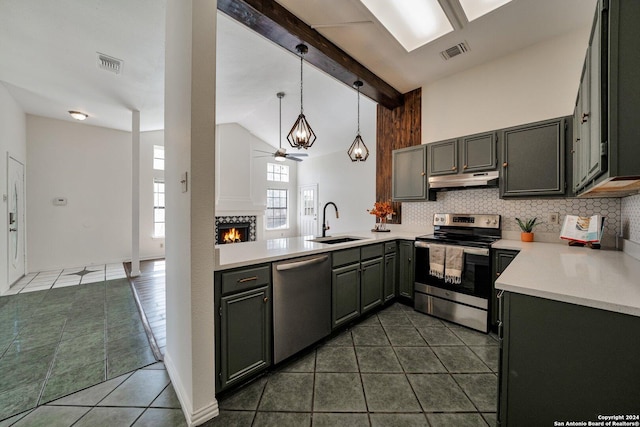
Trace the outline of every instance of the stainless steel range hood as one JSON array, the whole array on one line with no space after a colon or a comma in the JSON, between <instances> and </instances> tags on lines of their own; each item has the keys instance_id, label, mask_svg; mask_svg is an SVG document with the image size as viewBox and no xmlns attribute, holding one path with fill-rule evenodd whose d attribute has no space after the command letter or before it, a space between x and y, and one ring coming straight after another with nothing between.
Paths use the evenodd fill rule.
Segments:
<instances>
[{"instance_id":1,"label":"stainless steel range hood","mask_svg":"<svg viewBox=\"0 0 640 427\"><path fill-rule=\"evenodd\" d=\"M430 188L436 190L476 187L498 187L499 173L498 171L488 171L490 172L468 173L429 177L428 180Z\"/></svg>"}]
</instances>

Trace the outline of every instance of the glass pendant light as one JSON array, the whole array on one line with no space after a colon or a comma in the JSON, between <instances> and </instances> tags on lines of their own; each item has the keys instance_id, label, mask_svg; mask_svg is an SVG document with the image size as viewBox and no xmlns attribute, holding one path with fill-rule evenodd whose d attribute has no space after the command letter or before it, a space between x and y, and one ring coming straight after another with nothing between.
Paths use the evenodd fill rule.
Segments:
<instances>
[{"instance_id":1,"label":"glass pendant light","mask_svg":"<svg viewBox=\"0 0 640 427\"><path fill-rule=\"evenodd\" d=\"M367 159L369 155L369 151L364 142L360 134L360 87L363 86L363 82L359 80L354 82L353 86L357 88L358 109L357 118L357 134L355 138L348 151L348 154L352 162L362 161L363 163Z\"/></svg>"},{"instance_id":2,"label":"glass pendant light","mask_svg":"<svg viewBox=\"0 0 640 427\"><path fill-rule=\"evenodd\" d=\"M300 93L301 104L300 113L290 132L287 136L287 140L293 148L302 148L307 149L312 146L316 139L316 136L303 113L303 57L308 51L308 47L303 44L298 44L296 49L300 55L301 66Z\"/></svg>"}]
</instances>

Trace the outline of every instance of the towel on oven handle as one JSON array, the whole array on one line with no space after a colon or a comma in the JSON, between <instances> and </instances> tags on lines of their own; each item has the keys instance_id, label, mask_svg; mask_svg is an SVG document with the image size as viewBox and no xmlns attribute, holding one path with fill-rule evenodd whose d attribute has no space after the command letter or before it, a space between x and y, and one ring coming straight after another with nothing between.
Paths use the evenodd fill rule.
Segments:
<instances>
[{"instance_id":1,"label":"towel on oven handle","mask_svg":"<svg viewBox=\"0 0 640 427\"><path fill-rule=\"evenodd\" d=\"M443 279L445 274L445 261L446 247L442 245L429 244L429 268L430 266L429 274L439 279Z\"/></svg>"},{"instance_id":2,"label":"towel on oven handle","mask_svg":"<svg viewBox=\"0 0 640 427\"><path fill-rule=\"evenodd\" d=\"M464 262L464 251L462 247L446 246L445 257L445 267L444 278L446 283L456 284L460 284L462 279L462 273Z\"/></svg>"}]
</instances>

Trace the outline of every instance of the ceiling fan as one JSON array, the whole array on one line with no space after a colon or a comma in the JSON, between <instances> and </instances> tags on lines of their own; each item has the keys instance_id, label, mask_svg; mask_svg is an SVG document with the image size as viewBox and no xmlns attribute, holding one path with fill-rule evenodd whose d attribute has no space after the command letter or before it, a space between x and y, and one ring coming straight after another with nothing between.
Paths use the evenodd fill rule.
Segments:
<instances>
[{"instance_id":1,"label":"ceiling fan","mask_svg":"<svg viewBox=\"0 0 640 427\"><path fill-rule=\"evenodd\" d=\"M288 159L299 162L303 160L299 157L305 157L309 155L305 153L287 153L285 148L282 147L281 142L281 128L282 122L281 115L281 107L282 99L285 95L284 92L278 92L277 96L279 99L279 120L280 118L279 127L279 148L273 153L265 151L259 150L253 150L259 152L269 154L269 156L256 156L259 157L274 157L276 161L284 161Z\"/></svg>"}]
</instances>

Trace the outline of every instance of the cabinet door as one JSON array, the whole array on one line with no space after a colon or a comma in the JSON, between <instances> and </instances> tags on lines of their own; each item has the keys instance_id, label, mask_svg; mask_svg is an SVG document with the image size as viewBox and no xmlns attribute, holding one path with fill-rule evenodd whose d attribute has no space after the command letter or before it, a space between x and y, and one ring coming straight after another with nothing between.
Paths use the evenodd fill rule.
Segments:
<instances>
[{"instance_id":1,"label":"cabinet door","mask_svg":"<svg viewBox=\"0 0 640 427\"><path fill-rule=\"evenodd\" d=\"M500 190L501 197L544 196L559 196L565 194L565 118L541 122L525 125L503 130L501 139L503 164L501 169Z\"/></svg>"},{"instance_id":2,"label":"cabinet door","mask_svg":"<svg viewBox=\"0 0 640 427\"><path fill-rule=\"evenodd\" d=\"M245 378L271 365L271 308L269 287L261 287L248 291L222 297L220 310L221 318L221 365L220 382L223 389L232 384L239 382Z\"/></svg>"},{"instance_id":3,"label":"cabinet door","mask_svg":"<svg viewBox=\"0 0 640 427\"><path fill-rule=\"evenodd\" d=\"M573 129L572 148L571 153L573 157L572 161L573 185L573 189L574 193L583 188L585 181L585 174L583 174L582 151L582 146L581 142L582 136L582 125L581 121L583 108L582 102L583 94L584 69L583 71L583 78L579 87L573 118Z\"/></svg>"},{"instance_id":4,"label":"cabinet door","mask_svg":"<svg viewBox=\"0 0 640 427\"><path fill-rule=\"evenodd\" d=\"M497 161L496 150L496 135L494 132L478 135L474 135L461 138L460 142L462 154L462 172L477 172L491 170L495 170Z\"/></svg>"},{"instance_id":5,"label":"cabinet door","mask_svg":"<svg viewBox=\"0 0 640 427\"><path fill-rule=\"evenodd\" d=\"M412 241L403 241L399 243L399 276L398 280L399 290L399 295L406 298L413 300L414 296L414 266L413 262L414 244Z\"/></svg>"},{"instance_id":6,"label":"cabinet door","mask_svg":"<svg viewBox=\"0 0 640 427\"><path fill-rule=\"evenodd\" d=\"M396 266L397 262L396 253L389 253L385 255L384 276L385 274L384 285L384 302L388 301L392 299L396 296L397 270Z\"/></svg>"},{"instance_id":7,"label":"cabinet door","mask_svg":"<svg viewBox=\"0 0 640 427\"><path fill-rule=\"evenodd\" d=\"M458 147L457 140L450 140L428 144L429 173L429 176L433 176L453 174L458 173Z\"/></svg>"},{"instance_id":8,"label":"cabinet door","mask_svg":"<svg viewBox=\"0 0 640 427\"><path fill-rule=\"evenodd\" d=\"M606 153L601 153L601 142L603 142L601 135L602 122L601 113L601 81L602 77L600 47L601 39L601 24L600 13L597 16L592 32L587 55L587 66L589 70L589 115L585 118L589 131L590 136L589 141L589 150L588 161L585 166L586 172L586 179L589 181L599 176L605 170L605 157Z\"/></svg>"},{"instance_id":9,"label":"cabinet door","mask_svg":"<svg viewBox=\"0 0 640 427\"><path fill-rule=\"evenodd\" d=\"M394 201L424 200L428 198L428 192L426 174L426 146L422 145L402 149L394 150L392 154L392 197Z\"/></svg>"},{"instance_id":10,"label":"cabinet door","mask_svg":"<svg viewBox=\"0 0 640 427\"><path fill-rule=\"evenodd\" d=\"M498 324L498 304L497 291L495 288L495 281L519 253L518 251L499 249L501 250L495 250L493 262L493 286L492 292L493 298L491 302L491 324L496 328Z\"/></svg>"},{"instance_id":11,"label":"cabinet door","mask_svg":"<svg viewBox=\"0 0 640 427\"><path fill-rule=\"evenodd\" d=\"M332 323L333 329L344 323L356 318L360 315L360 265L357 263L332 270Z\"/></svg>"},{"instance_id":12,"label":"cabinet door","mask_svg":"<svg viewBox=\"0 0 640 427\"><path fill-rule=\"evenodd\" d=\"M373 308L382 304L383 302L384 279L383 268L383 257L372 259L372 260L361 262L361 280L360 284L361 288L361 314L364 314Z\"/></svg>"}]
</instances>

